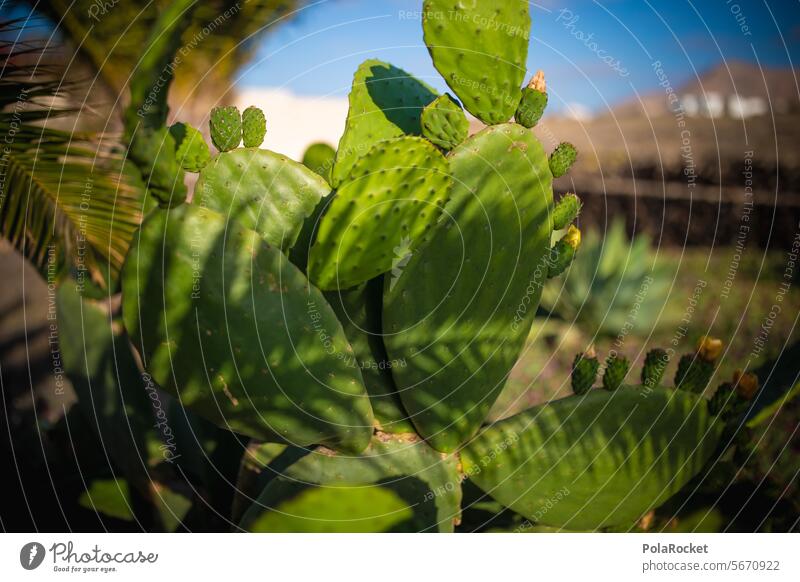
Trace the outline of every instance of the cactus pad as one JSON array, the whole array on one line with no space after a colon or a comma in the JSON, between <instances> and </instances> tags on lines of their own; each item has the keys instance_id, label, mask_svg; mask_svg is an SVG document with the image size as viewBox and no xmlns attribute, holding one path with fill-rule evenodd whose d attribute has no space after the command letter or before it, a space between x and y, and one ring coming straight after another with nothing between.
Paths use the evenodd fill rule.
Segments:
<instances>
[{"instance_id":1,"label":"cactus pad","mask_svg":"<svg viewBox=\"0 0 800 582\"><path fill-rule=\"evenodd\" d=\"M210 160L210 150L201 133L190 125L183 123L176 123L168 129L175 142L176 148L175 155L177 160L181 165L184 170L191 172L199 172Z\"/></svg>"},{"instance_id":2,"label":"cactus pad","mask_svg":"<svg viewBox=\"0 0 800 582\"><path fill-rule=\"evenodd\" d=\"M213 108L210 115L210 132L213 144L221 152L229 151L239 146L242 138L242 124L240 112L236 106L226 106Z\"/></svg>"},{"instance_id":3,"label":"cactus pad","mask_svg":"<svg viewBox=\"0 0 800 582\"><path fill-rule=\"evenodd\" d=\"M469 130L469 123L461 107L448 93L436 99L423 109L421 117L422 131L424 136L433 143L445 150L451 150L467 138Z\"/></svg>"},{"instance_id":4,"label":"cactus pad","mask_svg":"<svg viewBox=\"0 0 800 582\"><path fill-rule=\"evenodd\" d=\"M240 526L251 531L288 532L295 531L360 532L399 531L412 532L430 531L451 532L460 514L461 488L455 457L442 457L417 438L407 435L390 437L383 435L372 439L370 446L360 455L355 457L340 456L318 449L310 452L289 466L271 470L271 465L266 466L267 483L257 500L244 515ZM281 455L292 457L292 450Z\"/></svg>"},{"instance_id":5,"label":"cactus pad","mask_svg":"<svg viewBox=\"0 0 800 582\"><path fill-rule=\"evenodd\" d=\"M322 218L309 257L308 275L312 282L323 290L344 289L355 286L391 269L395 258L394 249L406 239L414 244L435 224L447 199L452 181L449 175L447 162L440 152L426 140L416 137L402 137L380 142L368 153L356 162L348 179L341 185Z\"/></svg>"},{"instance_id":6,"label":"cactus pad","mask_svg":"<svg viewBox=\"0 0 800 582\"><path fill-rule=\"evenodd\" d=\"M246 228L256 230L266 242L285 250L291 247L297 239L306 217L310 216L321 199L329 193L329 187L324 180L301 164L268 150L249 148L219 154L202 171L195 188L195 202L236 221Z\"/></svg>"},{"instance_id":7,"label":"cactus pad","mask_svg":"<svg viewBox=\"0 0 800 582\"><path fill-rule=\"evenodd\" d=\"M655 386L660 384L662 379L669 359L666 351L657 347L646 354L644 365L642 369L641 378L642 385L649 387Z\"/></svg>"},{"instance_id":8,"label":"cactus pad","mask_svg":"<svg viewBox=\"0 0 800 582\"><path fill-rule=\"evenodd\" d=\"M581 231L571 224L567 232L552 248L550 254L550 260L548 268L548 278L553 278L563 273L572 262L574 258L581 241Z\"/></svg>"},{"instance_id":9,"label":"cactus pad","mask_svg":"<svg viewBox=\"0 0 800 582\"><path fill-rule=\"evenodd\" d=\"M560 230L565 228L573 222L579 214L581 207L581 200L573 193L567 193L559 199L553 210L553 226L554 230Z\"/></svg>"},{"instance_id":10,"label":"cactus pad","mask_svg":"<svg viewBox=\"0 0 800 582\"><path fill-rule=\"evenodd\" d=\"M488 125L506 122L516 111L521 95L520 87L524 81L531 21L527 2L516 0L495 0L491 2L453 2L449 0L425 0L423 7L423 22L424 39L436 68L469 112Z\"/></svg>"},{"instance_id":11,"label":"cactus pad","mask_svg":"<svg viewBox=\"0 0 800 582\"><path fill-rule=\"evenodd\" d=\"M263 142L266 132L266 121L265 116L262 110L251 105L242 112L242 139L244 147L250 148L253 147L259 147Z\"/></svg>"},{"instance_id":12,"label":"cactus pad","mask_svg":"<svg viewBox=\"0 0 800 582\"><path fill-rule=\"evenodd\" d=\"M627 375L630 368L630 362L624 356L614 355L610 355L606 360L606 367L603 376L602 382L605 389L610 391L617 390L623 383Z\"/></svg>"},{"instance_id":13,"label":"cactus pad","mask_svg":"<svg viewBox=\"0 0 800 582\"><path fill-rule=\"evenodd\" d=\"M420 434L438 450L451 451L475 434L501 390L529 332L547 272L546 259L552 229L550 219L552 199L551 178L543 148L531 131L513 123L486 128L457 147L449 156L453 185L451 200L426 245L413 254L393 288L384 296L384 339L390 359L406 359L410 365L392 370L403 402Z\"/></svg>"},{"instance_id":14,"label":"cactus pad","mask_svg":"<svg viewBox=\"0 0 800 582\"><path fill-rule=\"evenodd\" d=\"M719 442L722 426L709 415L705 402L691 394L656 387L647 394L628 386L612 392L592 391L583 396L574 396L536 407L489 427L461 452L465 472L481 489L506 506L540 524L575 530L594 529L617 525L629 525L674 494L704 467ZM551 501L559 490L563 495L556 501Z\"/></svg>"},{"instance_id":15,"label":"cactus pad","mask_svg":"<svg viewBox=\"0 0 800 582\"><path fill-rule=\"evenodd\" d=\"M361 64L355 74L349 98L349 109L344 133L340 140L331 177L331 185L337 187L348 177L355 162L364 155L379 141L405 135L422 135L420 119L423 108L437 97L435 91L399 68L378 60L368 60Z\"/></svg>"},{"instance_id":16,"label":"cactus pad","mask_svg":"<svg viewBox=\"0 0 800 582\"><path fill-rule=\"evenodd\" d=\"M596 380L599 367L599 361L593 353L584 353L582 354L577 354L573 362L571 376L571 385L574 392L578 395L584 394L592 388Z\"/></svg>"},{"instance_id":17,"label":"cactus pad","mask_svg":"<svg viewBox=\"0 0 800 582\"><path fill-rule=\"evenodd\" d=\"M166 208L177 206L185 202L188 192L184 182L184 172L176 156L176 147L174 138L165 126L156 130L146 128L138 130L132 139L129 155L131 159L140 169L148 191L158 202L159 206Z\"/></svg>"},{"instance_id":18,"label":"cactus pad","mask_svg":"<svg viewBox=\"0 0 800 582\"><path fill-rule=\"evenodd\" d=\"M372 432L372 412L359 370L343 363L344 358L354 356L339 323L321 293L312 286L281 252L263 242L256 233L226 221L224 216L193 204L174 211L156 213L145 221L131 249L123 271L123 313L125 325L156 384L177 395L182 405L224 428L256 438L307 445L318 442L357 453L366 446Z\"/></svg>"},{"instance_id":19,"label":"cactus pad","mask_svg":"<svg viewBox=\"0 0 800 582\"><path fill-rule=\"evenodd\" d=\"M330 177L336 152L333 147L326 143L319 142L309 146L304 153L302 162L305 166L324 178L330 182Z\"/></svg>"},{"instance_id":20,"label":"cactus pad","mask_svg":"<svg viewBox=\"0 0 800 582\"><path fill-rule=\"evenodd\" d=\"M379 277L355 288L342 291L328 291L325 295L339 320L355 354L355 358L348 362L352 366L360 368L375 416L376 423L383 432L394 433L413 433L414 429L403 408L396 390L391 372L392 367L409 365L404 361L392 361L388 359L382 337L381 318L383 283L383 278Z\"/></svg>"},{"instance_id":21,"label":"cactus pad","mask_svg":"<svg viewBox=\"0 0 800 582\"><path fill-rule=\"evenodd\" d=\"M565 175L577 158L577 152L574 146L566 141L557 146L550 156L549 163L553 177L557 178Z\"/></svg>"},{"instance_id":22,"label":"cactus pad","mask_svg":"<svg viewBox=\"0 0 800 582\"><path fill-rule=\"evenodd\" d=\"M522 90L521 97L515 116L515 120L521 125L527 128L531 128L535 126L541 118L547 105L548 99L547 93L530 87L527 87Z\"/></svg>"}]
</instances>

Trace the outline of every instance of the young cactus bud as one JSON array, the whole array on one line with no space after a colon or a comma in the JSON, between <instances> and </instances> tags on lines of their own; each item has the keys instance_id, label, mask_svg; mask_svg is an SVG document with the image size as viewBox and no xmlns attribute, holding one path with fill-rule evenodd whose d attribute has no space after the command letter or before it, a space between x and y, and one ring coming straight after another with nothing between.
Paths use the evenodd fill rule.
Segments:
<instances>
[{"instance_id":1,"label":"young cactus bud","mask_svg":"<svg viewBox=\"0 0 800 582\"><path fill-rule=\"evenodd\" d=\"M567 193L561 198L555 206L552 214L553 220L553 230L560 230L564 228L575 221L580 211L581 207L581 202L575 193Z\"/></svg>"},{"instance_id":2,"label":"young cactus bud","mask_svg":"<svg viewBox=\"0 0 800 582\"><path fill-rule=\"evenodd\" d=\"M702 336L698 342L697 347L697 353L700 358L708 362L713 362L718 358L722 351L723 347L723 343L721 340L708 336Z\"/></svg>"},{"instance_id":3,"label":"young cactus bud","mask_svg":"<svg viewBox=\"0 0 800 582\"><path fill-rule=\"evenodd\" d=\"M550 256L548 268L548 278L553 278L561 274L570 265L581 242L581 231L571 224L566 234L554 245L550 251Z\"/></svg>"},{"instance_id":4,"label":"young cactus bud","mask_svg":"<svg viewBox=\"0 0 800 582\"><path fill-rule=\"evenodd\" d=\"M421 127L423 136L436 145L445 150L453 149L468 137L469 129L469 123L459 103L447 93L438 97L423 109L420 118Z\"/></svg>"},{"instance_id":5,"label":"young cactus bud","mask_svg":"<svg viewBox=\"0 0 800 582\"><path fill-rule=\"evenodd\" d=\"M210 150L201 133L190 125L183 123L177 123L169 127L169 131L175 141L176 147L175 157L184 170L195 173L200 172L210 160Z\"/></svg>"},{"instance_id":6,"label":"young cactus bud","mask_svg":"<svg viewBox=\"0 0 800 582\"><path fill-rule=\"evenodd\" d=\"M663 377L668 361L668 355L663 349L655 348L647 353L642 371L641 378L642 384L649 388L659 385Z\"/></svg>"},{"instance_id":7,"label":"young cactus bud","mask_svg":"<svg viewBox=\"0 0 800 582\"><path fill-rule=\"evenodd\" d=\"M705 360L700 358L697 354L685 354L680 358L674 381L677 388L679 389L697 393L703 392L707 386L714 372L714 364Z\"/></svg>"},{"instance_id":8,"label":"young cactus bud","mask_svg":"<svg viewBox=\"0 0 800 582\"><path fill-rule=\"evenodd\" d=\"M759 381L757 376L751 372L743 373L742 370L735 370L733 377L733 383L739 397L746 401L749 401L753 399L759 388Z\"/></svg>"},{"instance_id":9,"label":"young cactus bud","mask_svg":"<svg viewBox=\"0 0 800 582\"><path fill-rule=\"evenodd\" d=\"M243 143L245 147L259 147L262 143L264 139L266 131L266 121L265 116L262 110L254 106L250 106L243 111L242 116L242 123Z\"/></svg>"},{"instance_id":10,"label":"young cactus bud","mask_svg":"<svg viewBox=\"0 0 800 582\"><path fill-rule=\"evenodd\" d=\"M334 161L336 153L333 147L326 143L318 142L309 146L304 153L302 163L308 168L329 181L330 181L330 174Z\"/></svg>"},{"instance_id":11,"label":"young cactus bud","mask_svg":"<svg viewBox=\"0 0 800 582\"><path fill-rule=\"evenodd\" d=\"M580 395L589 391L595 383L600 364L592 347L584 353L576 354L572 367L571 378L571 385L575 394Z\"/></svg>"},{"instance_id":12,"label":"young cactus bud","mask_svg":"<svg viewBox=\"0 0 800 582\"><path fill-rule=\"evenodd\" d=\"M515 114L516 122L527 128L531 128L535 126L542 116L547 104L548 98L546 91L546 85L543 71L539 70L531 80L528 86L522 90L521 99Z\"/></svg>"},{"instance_id":13,"label":"young cactus bud","mask_svg":"<svg viewBox=\"0 0 800 582\"><path fill-rule=\"evenodd\" d=\"M708 336L704 336L699 339L695 354L685 354L679 361L678 368L675 378L675 384L677 388L700 394L706 389L715 369L715 361L722 352L723 344L721 340Z\"/></svg>"},{"instance_id":14,"label":"young cactus bud","mask_svg":"<svg viewBox=\"0 0 800 582\"><path fill-rule=\"evenodd\" d=\"M629 370L630 366L628 359L623 356L610 355L606 360L606 368L602 380L604 389L611 391L618 389L622 385Z\"/></svg>"},{"instance_id":15,"label":"young cactus bud","mask_svg":"<svg viewBox=\"0 0 800 582\"><path fill-rule=\"evenodd\" d=\"M240 144L242 137L242 125L241 116L238 109L234 106L212 108L210 119L210 130L212 141L217 149L222 152L230 151L235 148Z\"/></svg>"},{"instance_id":16,"label":"young cactus bud","mask_svg":"<svg viewBox=\"0 0 800 582\"><path fill-rule=\"evenodd\" d=\"M571 166L575 161L577 157L577 152L574 146L566 141L557 146L550 156L549 161L549 166L553 177L557 178L565 175Z\"/></svg>"}]
</instances>

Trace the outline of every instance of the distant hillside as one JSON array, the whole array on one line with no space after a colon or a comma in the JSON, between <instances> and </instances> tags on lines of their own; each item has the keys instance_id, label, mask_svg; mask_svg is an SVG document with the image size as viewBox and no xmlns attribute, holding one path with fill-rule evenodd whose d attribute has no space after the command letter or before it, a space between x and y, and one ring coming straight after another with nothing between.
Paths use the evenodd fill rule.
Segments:
<instances>
[{"instance_id":1,"label":"distant hillside","mask_svg":"<svg viewBox=\"0 0 800 582\"><path fill-rule=\"evenodd\" d=\"M759 98L772 105L772 109L780 114L800 110L800 71L786 68L764 68L760 69L757 65L741 61L726 61L704 72L675 90L679 96L693 95L699 98L715 94L725 99L737 95L743 99ZM661 90L644 95L640 100L628 100L613 108L613 115L618 117L639 116L644 114L650 117L665 115L670 113L666 92Z\"/></svg>"}]
</instances>

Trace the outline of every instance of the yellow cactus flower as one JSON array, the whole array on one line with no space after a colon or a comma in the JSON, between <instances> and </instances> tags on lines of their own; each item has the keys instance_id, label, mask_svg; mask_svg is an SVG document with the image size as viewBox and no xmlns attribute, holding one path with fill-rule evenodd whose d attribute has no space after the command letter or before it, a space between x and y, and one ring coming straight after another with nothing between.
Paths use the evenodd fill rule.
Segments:
<instances>
[{"instance_id":1,"label":"yellow cactus flower","mask_svg":"<svg viewBox=\"0 0 800 582\"><path fill-rule=\"evenodd\" d=\"M703 336L699 341L697 345L697 351L700 358L709 362L713 362L719 357L722 352L723 347L723 343L721 340L708 336Z\"/></svg>"}]
</instances>

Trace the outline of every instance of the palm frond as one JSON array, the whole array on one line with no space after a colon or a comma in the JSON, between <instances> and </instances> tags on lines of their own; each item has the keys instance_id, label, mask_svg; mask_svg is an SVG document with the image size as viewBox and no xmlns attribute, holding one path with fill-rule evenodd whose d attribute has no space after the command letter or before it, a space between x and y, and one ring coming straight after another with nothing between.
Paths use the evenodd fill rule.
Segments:
<instances>
[{"instance_id":1,"label":"palm frond","mask_svg":"<svg viewBox=\"0 0 800 582\"><path fill-rule=\"evenodd\" d=\"M4 97L0 116L0 234L7 239L45 275L59 273L66 267L87 275L102 288L115 281L133 235L142 218L144 188L135 169L125 162L123 149L116 138L62 131L46 127L48 119L74 113L69 108L52 105L66 90L48 66L37 64L36 44L29 42L19 45L2 41L0 51L3 66L0 75L0 92Z\"/></svg>"}]
</instances>

